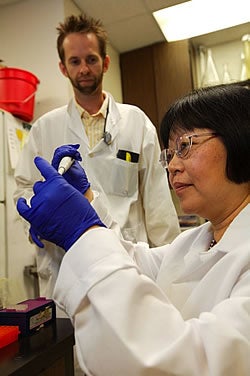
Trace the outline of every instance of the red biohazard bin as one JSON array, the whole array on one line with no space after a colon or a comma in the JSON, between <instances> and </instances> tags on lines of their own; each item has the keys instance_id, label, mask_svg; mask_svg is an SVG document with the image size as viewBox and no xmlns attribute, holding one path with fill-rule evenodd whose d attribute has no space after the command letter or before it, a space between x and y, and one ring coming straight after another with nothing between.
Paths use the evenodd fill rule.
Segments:
<instances>
[{"instance_id":1,"label":"red biohazard bin","mask_svg":"<svg viewBox=\"0 0 250 376\"><path fill-rule=\"evenodd\" d=\"M33 74L27 71L21 69L5 67L0 69L0 108L8 112L26 122L30 122L34 116L34 109L35 95L37 90L37 86L40 82L38 78Z\"/></svg>"}]
</instances>

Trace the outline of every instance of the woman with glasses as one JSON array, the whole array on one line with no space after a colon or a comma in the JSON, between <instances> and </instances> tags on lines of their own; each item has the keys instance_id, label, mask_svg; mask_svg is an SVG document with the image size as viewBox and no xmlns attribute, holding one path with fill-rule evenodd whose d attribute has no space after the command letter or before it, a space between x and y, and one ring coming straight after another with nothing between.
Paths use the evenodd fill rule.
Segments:
<instances>
[{"instance_id":1,"label":"woman with glasses","mask_svg":"<svg viewBox=\"0 0 250 376\"><path fill-rule=\"evenodd\" d=\"M161 128L162 141L165 148L161 154L160 160L163 167L168 169L170 183L179 199L184 213L200 215L207 220L203 225L183 232L170 245L149 249L146 244L140 243L135 245L118 239L112 230L105 228L87 199L65 181L47 161L38 158L34 161L46 180L33 186L35 194L29 208L23 198L18 201L18 210L31 224L31 228L38 237L55 242L67 250L62 263L54 295L57 304L67 312L75 327L76 345L82 369L89 375L139 376L144 375L161 376L165 375L192 376L249 376L250 372L250 197L250 90L236 85L223 85L197 90L174 103L164 117Z\"/></svg>"}]
</instances>

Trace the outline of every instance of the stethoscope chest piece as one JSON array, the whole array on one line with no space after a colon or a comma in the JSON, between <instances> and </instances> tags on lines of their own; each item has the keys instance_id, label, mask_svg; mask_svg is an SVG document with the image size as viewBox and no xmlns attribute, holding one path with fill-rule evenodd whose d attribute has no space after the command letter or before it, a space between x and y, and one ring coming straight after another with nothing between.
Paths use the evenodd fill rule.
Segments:
<instances>
[{"instance_id":1,"label":"stethoscope chest piece","mask_svg":"<svg viewBox=\"0 0 250 376\"><path fill-rule=\"evenodd\" d=\"M108 145L110 145L112 141L112 137L110 133L105 131L103 134L103 138L105 143Z\"/></svg>"}]
</instances>

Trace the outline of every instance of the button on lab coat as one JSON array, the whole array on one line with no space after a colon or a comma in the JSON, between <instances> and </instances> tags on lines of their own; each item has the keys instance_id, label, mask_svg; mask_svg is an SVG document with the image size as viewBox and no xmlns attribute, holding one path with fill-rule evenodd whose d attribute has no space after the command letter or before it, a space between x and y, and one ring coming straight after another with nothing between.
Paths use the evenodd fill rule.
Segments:
<instances>
[{"instance_id":1,"label":"button on lab coat","mask_svg":"<svg viewBox=\"0 0 250 376\"><path fill-rule=\"evenodd\" d=\"M250 234L249 230L250 204L232 222L221 240L211 250L207 251L211 238L211 226L208 222L198 228L185 231L174 240L172 244L154 249L147 249L144 244L121 243L111 230L101 228L88 231L79 239L66 254L62 262L55 290L55 299L60 306L65 309L75 325L75 334L78 357L81 366L88 375L103 376L137 376L141 375L160 376L250 376Z\"/></svg>"}]
</instances>

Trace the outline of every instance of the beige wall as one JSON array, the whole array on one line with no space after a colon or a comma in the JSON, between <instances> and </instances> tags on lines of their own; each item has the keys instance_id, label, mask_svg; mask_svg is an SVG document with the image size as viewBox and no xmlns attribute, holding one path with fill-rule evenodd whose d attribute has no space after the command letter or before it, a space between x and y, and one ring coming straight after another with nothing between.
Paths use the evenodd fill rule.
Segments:
<instances>
[{"instance_id":1,"label":"beige wall","mask_svg":"<svg viewBox=\"0 0 250 376\"><path fill-rule=\"evenodd\" d=\"M23 0L0 8L0 44L1 48L0 57L7 66L26 70L36 75L40 80L36 96L35 113L34 120L47 111L67 103L71 94L69 82L59 71L56 44L56 25L68 15L79 11L70 0ZM8 179L8 198L9 208L6 235L8 232L8 252L0 247L0 300L6 295L9 304L13 304L29 298L33 298L37 295L34 290L35 280L23 276L24 265L34 265L34 249L29 243L27 237L24 232L23 225L15 209L12 196L15 186L12 171L6 174ZM105 76L104 88L112 92L116 100L121 101L121 85L119 65L119 57L115 50L110 46L108 50L112 60L111 68ZM0 210L0 236L4 237L5 232L4 228L5 220L2 207ZM7 141L2 134L3 127L0 127L0 148L3 152L3 144L7 147ZM8 291L5 287L8 282Z\"/></svg>"},{"instance_id":2,"label":"beige wall","mask_svg":"<svg viewBox=\"0 0 250 376\"><path fill-rule=\"evenodd\" d=\"M56 41L57 35L56 28L57 24L70 14L76 14L80 12L74 4L72 0L24 0L22 1L1 7L0 18L0 44L1 48L0 57L4 61L7 66L26 70L31 72L37 76L40 81L36 95L34 120L44 113L56 107L63 105L67 103L71 94L71 90L68 81L59 71L58 62L59 61L56 49ZM117 101L122 101L122 94L119 61L119 56L115 50L110 46L108 51L111 56L112 62L110 69L105 76L104 83L104 89L111 92Z\"/></svg>"},{"instance_id":3,"label":"beige wall","mask_svg":"<svg viewBox=\"0 0 250 376\"><path fill-rule=\"evenodd\" d=\"M111 59L111 63L108 72L105 73L103 85L105 90L110 92L118 102L122 102L122 97L121 76L119 62L119 55L115 49L109 43L107 51ZM65 17L73 14L77 15L81 13L81 10L76 6L72 0L64 0ZM69 89L71 94L71 86Z\"/></svg>"}]
</instances>

